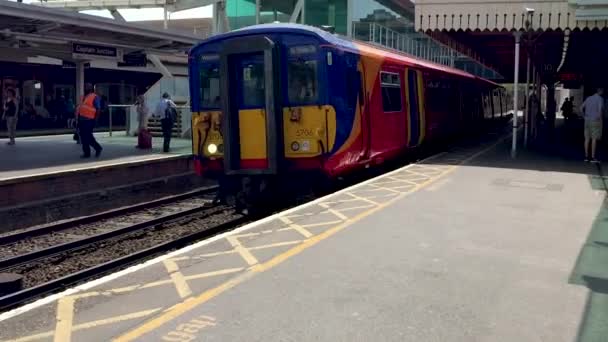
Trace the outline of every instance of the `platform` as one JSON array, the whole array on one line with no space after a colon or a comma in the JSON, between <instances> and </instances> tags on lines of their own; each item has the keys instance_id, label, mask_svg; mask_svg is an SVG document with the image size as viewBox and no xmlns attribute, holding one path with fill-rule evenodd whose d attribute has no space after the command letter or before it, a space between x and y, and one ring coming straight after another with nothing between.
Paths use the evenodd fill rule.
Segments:
<instances>
[{"instance_id":1,"label":"platform","mask_svg":"<svg viewBox=\"0 0 608 342\"><path fill-rule=\"evenodd\" d=\"M68 170L77 170L121 163L126 163L186 155L191 155L191 140L172 138L172 149L169 154L162 153L162 138L153 137L153 149L149 150L136 149L137 138L126 136L124 132L114 132L110 138L109 133L94 133L104 150L100 158L80 159L79 157L82 153L81 146L76 144L71 135L55 135L32 137L17 138L17 144L13 146L6 145L4 140L0 140L0 182L12 179L61 172Z\"/></svg>"},{"instance_id":2,"label":"platform","mask_svg":"<svg viewBox=\"0 0 608 342\"><path fill-rule=\"evenodd\" d=\"M523 153L515 160L510 159L508 141L467 147L461 147L241 228L5 314L0 314L0 340L23 341L356 341L553 341L601 341L607 329L608 299L606 287L597 286L606 274L602 258L607 255L608 235L600 220L606 189L595 165ZM599 281L592 285L589 276Z\"/></svg>"},{"instance_id":3,"label":"platform","mask_svg":"<svg viewBox=\"0 0 608 342\"><path fill-rule=\"evenodd\" d=\"M162 153L162 138L153 137L153 148L149 150L142 150L135 148L137 138L125 136L125 132L114 132L112 137L107 133L95 133L103 149L100 158L81 159L82 148L72 139L72 135L61 135L19 138L14 146L5 145L5 141L0 141L0 194L0 222L7 223L0 226L0 232L81 216L153 199L159 196L168 195L191 190L197 186L198 178L194 174L191 157L191 141L187 139L172 139L170 153Z\"/></svg>"}]
</instances>

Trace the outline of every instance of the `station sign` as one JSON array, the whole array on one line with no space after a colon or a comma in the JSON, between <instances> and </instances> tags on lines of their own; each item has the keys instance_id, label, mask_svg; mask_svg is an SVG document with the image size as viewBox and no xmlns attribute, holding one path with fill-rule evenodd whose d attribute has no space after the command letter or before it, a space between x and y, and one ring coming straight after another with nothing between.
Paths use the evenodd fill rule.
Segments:
<instances>
[{"instance_id":1,"label":"station sign","mask_svg":"<svg viewBox=\"0 0 608 342\"><path fill-rule=\"evenodd\" d=\"M147 58L145 53L132 53L128 54L123 55L123 60L121 63L120 60L117 64L118 67L146 67L147 65Z\"/></svg>"},{"instance_id":2,"label":"station sign","mask_svg":"<svg viewBox=\"0 0 608 342\"><path fill-rule=\"evenodd\" d=\"M72 55L74 59L87 59L85 60L103 59L117 61L122 61L123 57L123 53L121 49L105 46L89 44L77 43L72 43Z\"/></svg>"}]
</instances>

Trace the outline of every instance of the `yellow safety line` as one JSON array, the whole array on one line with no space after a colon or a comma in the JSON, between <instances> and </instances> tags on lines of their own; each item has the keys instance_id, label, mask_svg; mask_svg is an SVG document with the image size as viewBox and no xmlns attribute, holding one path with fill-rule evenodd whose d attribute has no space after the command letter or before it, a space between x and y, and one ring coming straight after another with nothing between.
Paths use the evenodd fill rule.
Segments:
<instances>
[{"instance_id":1,"label":"yellow safety line","mask_svg":"<svg viewBox=\"0 0 608 342\"><path fill-rule=\"evenodd\" d=\"M192 294L192 292L184 276L179 269L179 267L176 262L170 259L168 259L163 261L164 264L172 280L179 295L182 299L186 298Z\"/></svg>"},{"instance_id":2,"label":"yellow safety line","mask_svg":"<svg viewBox=\"0 0 608 342\"><path fill-rule=\"evenodd\" d=\"M250 266L258 263L258 260L251 254L247 248L243 247L237 237L231 236L227 236L226 238L232 246L237 253L241 255L241 256Z\"/></svg>"},{"instance_id":3,"label":"yellow safety line","mask_svg":"<svg viewBox=\"0 0 608 342\"><path fill-rule=\"evenodd\" d=\"M58 302L57 309L56 324L54 336L54 342L67 342L71 341L72 327L73 323L74 311L74 305L75 301L74 297L69 296L61 298Z\"/></svg>"}]
</instances>

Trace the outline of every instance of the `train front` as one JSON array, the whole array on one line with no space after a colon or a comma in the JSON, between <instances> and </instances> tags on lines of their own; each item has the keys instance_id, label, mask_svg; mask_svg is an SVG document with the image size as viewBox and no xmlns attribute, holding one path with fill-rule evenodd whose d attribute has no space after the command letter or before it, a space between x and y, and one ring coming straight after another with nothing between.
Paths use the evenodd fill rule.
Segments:
<instances>
[{"instance_id":1,"label":"train front","mask_svg":"<svg viewBox=\"0 0 608 342\"><path fill-rule=\"evenodd\" d=\"M224 179L238 180L275 179L298 172L311 173L325 173L324 164L333 148L336 140L336 107L329 104L327 88L327 69L332 57L325 49L320 38L302 29L278 28L272 25L261 25L214 37L193 49L190 55L190 81L193 117L192 121L193 147L197 172L207 175L219 175Z\"/></svg>"}]
</instances>

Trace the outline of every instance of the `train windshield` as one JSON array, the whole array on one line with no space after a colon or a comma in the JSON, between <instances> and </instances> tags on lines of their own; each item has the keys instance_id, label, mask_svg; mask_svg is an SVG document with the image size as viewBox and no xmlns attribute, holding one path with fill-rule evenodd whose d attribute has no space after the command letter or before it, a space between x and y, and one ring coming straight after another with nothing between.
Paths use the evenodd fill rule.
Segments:
<instances>
[{"instance_id":1,"label":"train windshield","mask_svg":"<svg viewBox=\"0 0 608 342\"><path fill-rule=\"evenodd\" d=\"M309 104L317 102L318 97L317 56L315 46L311 45L299 46L289 48L288 71L288 97L290 105Z\"/></svg>"},{"instance_id":2,"label":"train windshield","mask_svg":"<svg viewBox=\"0 0 608 342\"><path fill-rule=\"evenodd\" d=\"M220 109L220 87L219 68L219 64L215 63L202 62L200 69L200 91L201 107L211 109ZM205 57L210 58L209 56L203 56L203 61L205 61Z\"/></svg>"}]
</instances>

